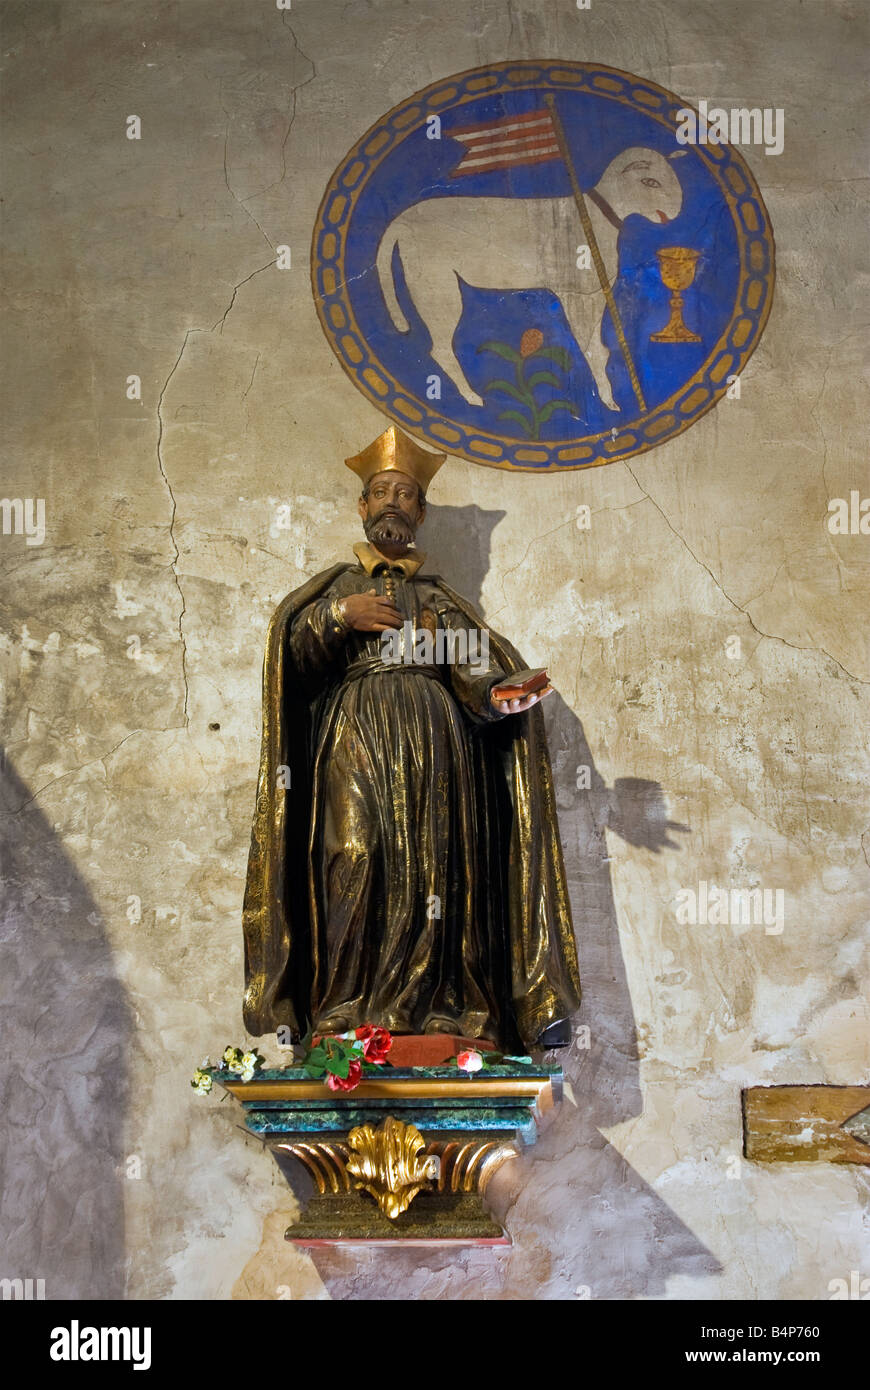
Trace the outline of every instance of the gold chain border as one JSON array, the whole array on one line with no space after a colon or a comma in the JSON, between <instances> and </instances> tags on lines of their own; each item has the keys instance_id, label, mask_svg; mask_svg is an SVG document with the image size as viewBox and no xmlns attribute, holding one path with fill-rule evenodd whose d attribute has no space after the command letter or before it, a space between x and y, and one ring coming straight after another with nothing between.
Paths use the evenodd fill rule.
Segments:
<instances>
[{"instance_id":1,"label":"gold chain border","mask_svg":"<svg viewBox=\"0 0 870 1390\"><path fill-rule=\"evenodd\" d=\"M559 472L605 465L642 454L659 445L658 434L676 422L676 409L690 416L668 435L668 441L682 434L718 403L728 387L721 382L734 367L741 374L762 337L773 303L776 254L771 222L757 182L743 154L729 143L728 150L746 187L729 189L718 157L703 146L692 147L717 184L734 221L740 257L740 272L731 320L698 372L651 412L619 426L615 442L608 429L573 441L562 441L559 464L536 458L514 464L503 460L504 447L519 442L485 429L476 431L480 442L494 446L490 457L463 449L456 456L481 465L516 472ZM344 284L346 240L355 204L364 185L342 188L340 177L373 139L387 129L389 121L405 108L406 125L451 103L456 93L455 83L477 74L505 74L509 71L528 71L529 81L513 83L514 91L538 87L545 70L562 69L573 79L562 86L574 87L578 69L600 78L609 73L627 83L636 83L684 109L695 109L676 94L650 80L607 65L546 59L506 61L467 70L436 81L405 99L376 121L346 154L328 181L315 221L310 254L310 276L314 301L323 332L346 375L369 401L392 420L400 414L352 370L338 344L339 327L328 322L317 282L318 268L317 251L319 234L327 232L326 211L333 194L345 194L352 208L335 234L338 244L337 266ZM422 427L422 418L428 418L433 436L451 453L450 421L402 385L378 361L377 368L393 395L410 398L419 412L419 419L401 418L402 427L431 447L433 441ZM762 284L766 299L751 347L728 341L739 323L746 286L755 275ZM590 84L597 95L646 114L669 131L675 129L669 115L645 106L638 98L607 90L603 82ZM738 209L747 194L765 216L763 224L746 234ZM768 274L749 266L748 244L756 238L768 246ZM567 451L584 452L600 442L610 456L589 462L571 462L565 456ZM478 99L492 86L501 86L497 77L454 103L457 107ZM345 293L346 327L367 344ZM393 146L392 141L370 159L369 177ZM707 369L717 360L716 388L704 385ZM662 426L651 439L648 425L654 420ZM641 443L634 432L642 431L646 437ZM731 345L733 356L721 357Z\"/></svg>"}]
</instances>

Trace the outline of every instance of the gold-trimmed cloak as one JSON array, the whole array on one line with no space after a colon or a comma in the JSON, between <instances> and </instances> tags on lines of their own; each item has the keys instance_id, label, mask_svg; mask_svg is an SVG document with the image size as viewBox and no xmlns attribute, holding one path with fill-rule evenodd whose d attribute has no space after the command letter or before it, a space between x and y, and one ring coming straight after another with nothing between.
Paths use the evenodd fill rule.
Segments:
<instances>
[{"instance_id":1,"label":"gold-trimmed cloak","mask_svg":"<svg viewBox=\"0 0 870 1390\"><path fill-rule=\"evenodd\" d=\"M509 715L476 729L470 742L482 895L483 939L492 942L493 957L506 962L506 971L497 971L498 1043L506 1050L533 1046L544 1027L575 1012L580 1002L580 984L542 711L537 705L523 714ZM258 787L243 912L246 986L243 1017L248 1031L257 1036L286 1026L296 1038L310 1025L316 951L311 928L311 862L312 772L321 724L336 690L297 670L290 652L289 635L294 620L353 566L339 563L284 598L269 624L263 673L263 728ZM507 675L525 667L520 655L438 576L429 576L474 629L488 631L490 652Z\"/></svg>"}]
</instances>

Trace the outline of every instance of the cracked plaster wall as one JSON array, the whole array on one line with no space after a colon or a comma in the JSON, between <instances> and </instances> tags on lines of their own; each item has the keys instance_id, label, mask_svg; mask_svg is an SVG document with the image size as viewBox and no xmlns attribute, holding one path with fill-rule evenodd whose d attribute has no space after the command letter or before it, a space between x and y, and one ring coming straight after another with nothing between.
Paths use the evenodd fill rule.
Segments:
<instances>
[{"instance_id":1,"label":"cracked plaster wall","mask_svg":"<svg viewBox=\"0 0 870 1390\"><path fill-rule=\"evenodd\" d=\"M827 1297L828 1280L868 1267L862 1172L822 1165L740 1166L740 1088L751 1083L868 1081L867 1010L862 984L870 841L866 803L868 537L829 534L826 502L867 486L858 398L866 250L859 63L867 10L852 1L593 0L592 10L529 0L294 0L292 12L226 0L145 0L137 4L10 0L3 8L7 294L3 495L46 498L45 544L1 538L7 1052L22 1060L5 1078L4 1274L46 1278L48 1296L211 1297L370 1297L424 1297ZM428 547L461 588L479 562L485 610L535 664L548 661L562 699L549 714L592 1047L573 1046L565 1064L577 1098L494 1194L515 1241L510 1252L298 1253L281 1239L294 1200L267 1157L216 1101L195 1101L187 1077L201 1056L241 1037L241 899L257 758L261 653L268 616L285 592L348 552L359 531L343 459L379 433L385 422L346 380L317 323L306 267L311 227L327 178L356 137L401 98L441 76L490 61L550 54L596 60L645 75L682 95L786 109L785 152L746 151L772 217L779 257L775 309L735 402L725 402L680 438L629 462L560 477L511 476L451 459L433 490ZM675 894L701 881L785 889L785 931L677 925ZM591 793L574 787L581 761L595 767ZM128 114L142 117L142 141L124 138ZM292 270L274 269L279 244L292 246ZM130 373L142 377L141 403L124 395ZM291 503L291 530L274 527L279 504ZM579 503L594 513L589 532L575 526ZM686 829L649 828L665 815Z\"/></svg>"}]
</instances>

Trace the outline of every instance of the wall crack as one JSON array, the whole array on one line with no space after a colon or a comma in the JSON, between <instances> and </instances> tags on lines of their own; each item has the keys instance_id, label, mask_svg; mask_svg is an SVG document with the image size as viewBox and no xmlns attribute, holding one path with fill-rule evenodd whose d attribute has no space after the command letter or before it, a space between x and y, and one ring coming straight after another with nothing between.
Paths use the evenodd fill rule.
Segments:
<instances>
[{"instance_id":1,"label":"wall crack","mask_svg":"<svg viewBox=\"0 0 870 1390\"><path fill-rule=\"evenodd\" d=\"M759 628L746 608L742 607L728 594L712 571L692 550L683 536L673 525L665 512L655 499L642 487L630 465L626 462L625 466L640 490L656 509L672 532L681 542L692 558L709 576L718 590L731 605L746 618L752 628L760 637L779 642L793 650L801 652L813 652L824 655L848 677L861 685L869 685L870 681L864 680L849 670L829 652L823 647L801 647L776 634L766 632Z\"/></svg>"},{"instance_id":2,"label":"wall crack","mask_svg":"<svg viewBox=\"0 0 870 1390\"><path fill-rule=\"evenodd\" d=\"M177 513L177 502L166 471L162 448L164 425L162 409L165 395L173 376L178 368L192 334L203 330L191 328L186 331L180 351L159 394L157 406L158 431L157 446L158 467L171 504L169 535L173 550L171 567L180 602L180 609L178 617L178 630L181 647L181 662L184 691L183 711L185 727L189 727L189 686L187 662L187 647L184 629L184 619L186 612L186 601L178 570L180 555L175 534L175 525Z\"/></svg>"}]
</instances>

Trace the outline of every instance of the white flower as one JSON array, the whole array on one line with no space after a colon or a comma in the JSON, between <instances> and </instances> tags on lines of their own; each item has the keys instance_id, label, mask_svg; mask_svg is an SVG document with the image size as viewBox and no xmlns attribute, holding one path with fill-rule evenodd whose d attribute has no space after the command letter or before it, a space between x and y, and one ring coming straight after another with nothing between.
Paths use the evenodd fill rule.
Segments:
<instances>
[{"instance_id":1,"label":"white flower","mask_svg":"<svg viewBox=\"0 0 870 1390\"><path fill-rule=\"evenodd\" d=\"M245 1067L241 1072L241 1079L244 1083L250 1081L254 1076L254 1070L253 1065L249 1067Z\"/></svg>"},{"instance_id":2,"label":"white flower","mask_svg":"<svg viewBox=\"0 0 870 1390\"><path fill-rule=\"evenodd\" d=\"M247 1051L242 1055L241 1062L244 1069L253 1071L256 1067L258 1058L256 1052Z\"/></svg>"},{"instance_id":3,"label":"white flower","mask_svg":"<svg viewBox=\"0 0 870 1390\"><path fill-rule=\"evenodd\" d=\"M194 1074L192 1085L197 1095L206 1095L210 1093L213 1084L212 1077L207 1072L202 1069L198 1069Z\"/></svg>"}]
</instances>

